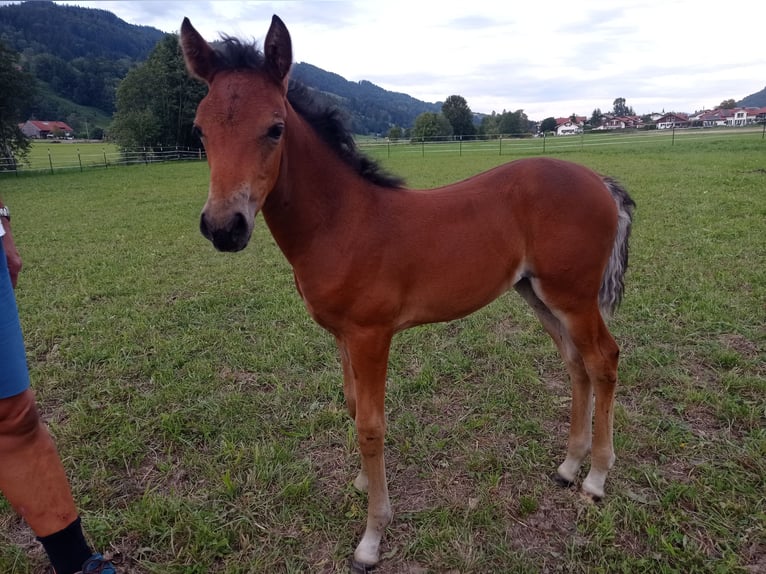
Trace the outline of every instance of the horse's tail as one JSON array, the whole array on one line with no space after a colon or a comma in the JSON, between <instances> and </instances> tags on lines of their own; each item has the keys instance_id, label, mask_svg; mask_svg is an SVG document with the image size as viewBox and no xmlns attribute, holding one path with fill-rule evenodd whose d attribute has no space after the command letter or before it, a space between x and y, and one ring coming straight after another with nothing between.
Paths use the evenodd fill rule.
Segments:
<instances>
[{"instance_id":1,"label":"horse's tail","mask_svg":"<svg viewBox=\"0 0 766 574\"><path fill-rule=\"evenodd\" d=\"M628 244L632 225L633 211L636 205L622 185L612 178L604 177L603 181L616 203L618 210L618 221L617 230L609 260L603 276L599 294L599 305L602 315L609 318L619 305L622 299L624 288L624 277L628 264Z\"/></svg>"}]
</instances>

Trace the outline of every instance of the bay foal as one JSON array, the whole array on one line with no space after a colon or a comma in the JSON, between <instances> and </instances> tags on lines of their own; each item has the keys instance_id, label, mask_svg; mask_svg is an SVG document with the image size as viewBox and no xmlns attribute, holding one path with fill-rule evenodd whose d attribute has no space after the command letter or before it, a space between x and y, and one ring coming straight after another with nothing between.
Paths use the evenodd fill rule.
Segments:
<instances>
[{"instance_id":1,"label":"bay foal","mask_svg":"<svg viewBox=\"0 0 766 574\"><path fill-rule=\"evenodd\" d=\"M181 30L181 43L189 73L205 82L210 90L197 109L195 125L205 147L210 170L209 194L200 219L200 231L221 251L239 251L247 245L259 210L293 270L297 287L311 316L336 338L342 364L345 399L358 434L362 469L353 484L368 493L367 528L354 553L353 564L362 571L378 563L380 540L392 516L387 486L383 451L385 427L384 400L389 347L394 333L419 324L456 319L475 311L513 287L530 305L557 346L570 374L573 394L567 454L556 475L561 483L572 484L587 454L591 451L591 467L581 486L586 496L602 498L606 476L615 459L612 436L618 349L601 316L612 312L621 299L634 203L617 182L576 164L546 158L520 159L440 189L409 190L356 151L352 135L343 127L336 110L317 108L305 90L290 84L288 76L292 61L291 39L283 22L274 15L262 52L229 37L218 50L211 47L185 18Z\"/></svg>"}]
</instances>

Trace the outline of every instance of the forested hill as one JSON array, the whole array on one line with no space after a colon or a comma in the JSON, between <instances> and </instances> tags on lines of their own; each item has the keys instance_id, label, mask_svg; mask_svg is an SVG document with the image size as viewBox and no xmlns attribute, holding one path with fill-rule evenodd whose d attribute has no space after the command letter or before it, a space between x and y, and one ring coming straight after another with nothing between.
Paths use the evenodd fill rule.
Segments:
<instances>
[{"instance_id":1,"label":"forested hill","mask_svg":"<svg viewBox=\"0 0 766 574\"><path fill-rule=\"evenodd\" d=\"M12 50L20 53L22 65L38 80L38 94L26 112L29 117L67 121L78 133L87 120L91 128L97 123L102 129L107 127L115 110L115 89L133 66L146 60L165 33L154 28L129 24L108 11L55 4L51 2L34 1L17 4L0 6L0 41ZM440 111L440 104L422 102L405 94L389 92L367 81L351 82L339 76L306 63L297 63L293 69L293 77L307 85L332 97L348 113L355 133L385 133L392 124L409 128L420 113Z\"/></svg>"},{"instance_id":2,"label":"forested hill","mask_svg":"<svg viewBox=\"0 0 766 574\"><path fill-rule=\"evenodd\" d=\"M51 2L35 1L16 5L0 6L0 37L5 43L18 52L32 54L52 54L65 61L84 58L119 60L125 58L141 61L146 58L164 33L154 28L129 24L108 11L55 4Z\"/></svg>"},{"instance_id":3,"label":"forested hill","mask_svg":"<svg viewBox=\"0 0 766 574\"><path fill-rule=\"evenodd\" d=\"M404 127L412 127L415 117L425 112L440 112L442 104L424 102L402 93L388 91L368 81L351 82L337 74L326 71L307 63L297 63L292 68L291 77L319 91L335 97L341 107L348 112L355 133L385 133L393 125Z\"/></svg>"},{"instance_id":4,"label":"forested hill","mask_svg":"<svg viewBox=\"0 0 766 574\"><path fill-rule=\"evenodd\" d=\"M146 59L164 33L154 28L131 25L104 10L58 5L51 2L34 1L21 4L0 6L0 39L6 46L22 55L22 63L40 83L38 97L30 105L29 113L40 118L69 121L68 115L84 112L79 108L69 105L67 101L100 111L109 116L114 112L115 87L133 65Z\"/></svg>"},{"instance_id":5,"label":"forested hill","mask_svg":"<svg viewBox=\"0 0 766 574\"><path fill-rule=\"evenodd\" d=\"M760 91L747 96L737 103L738 106L762 107L766 107L766 86Z\"/></svg>"}]
</instances>

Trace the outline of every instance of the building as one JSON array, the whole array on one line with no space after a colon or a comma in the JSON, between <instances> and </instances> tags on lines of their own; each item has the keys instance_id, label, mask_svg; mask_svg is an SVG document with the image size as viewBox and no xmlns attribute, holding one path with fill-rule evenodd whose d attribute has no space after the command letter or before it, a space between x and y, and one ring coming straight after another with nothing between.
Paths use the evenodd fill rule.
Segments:
<instances>
[{"instance_id":1,"label":"building","mask_svg":"<svg viewBox=\"0 0 766 574\"><path fill-rule=\"evenodd\" d=\"M19 126L22 132L25 136L34 139L59 138L71 138L74 130L69 125L64 122L58 121L49 121L29 120Z\"/></svg>"}]
</instances>

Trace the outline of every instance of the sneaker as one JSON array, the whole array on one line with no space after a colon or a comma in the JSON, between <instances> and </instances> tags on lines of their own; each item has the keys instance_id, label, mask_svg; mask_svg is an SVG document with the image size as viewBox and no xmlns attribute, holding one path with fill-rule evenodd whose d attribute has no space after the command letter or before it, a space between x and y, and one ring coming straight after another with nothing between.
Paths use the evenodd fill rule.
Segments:
<instances>
[{"instance_id":1,"label":"sneaker","mask_svg":"<svg viewBox=\"0 0 766 574\"><path fill-rule=\"evenodd\" d=\"M109 560L105 559L103 555L97 553L92 556L84 563L80 574L117 574L117 571L113 565Z\"/></svg>"}]
</instances>

